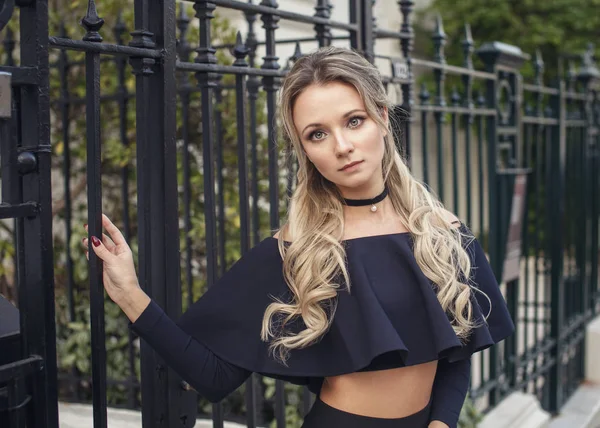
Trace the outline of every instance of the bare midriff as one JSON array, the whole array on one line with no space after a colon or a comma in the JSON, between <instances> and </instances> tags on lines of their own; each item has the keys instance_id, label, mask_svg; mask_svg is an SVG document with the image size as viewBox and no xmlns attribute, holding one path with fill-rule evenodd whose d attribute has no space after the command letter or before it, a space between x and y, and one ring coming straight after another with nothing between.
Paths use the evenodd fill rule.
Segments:
<instances>
[{"instance_id":1,"label":"bare midriff","mask_svg":"<svg viewBox=\"0 0 600 428\"><path fill-rule=\"evenodd\" d=\"M383 418L402 418L418 412L427 406L430 399L437 366L437 360L418 365L378 371L359 372L325 378L320 394L321 400L330 406L343 411L359 415Z\"/></svg>"}]
</instances>

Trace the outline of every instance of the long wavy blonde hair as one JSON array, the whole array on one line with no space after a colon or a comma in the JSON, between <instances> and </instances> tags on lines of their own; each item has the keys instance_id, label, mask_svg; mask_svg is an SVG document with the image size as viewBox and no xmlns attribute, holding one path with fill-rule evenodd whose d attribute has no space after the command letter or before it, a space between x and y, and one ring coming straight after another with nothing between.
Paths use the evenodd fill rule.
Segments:
<instances>
[{"instance_id":1,"label":"long wavy blonde hair","mask_svg":"<svg viewBox=\"0 0 600 428\"><path fill-rule=\"evenodd\" d=\"M280 230L278 244L283 260L284 276L293 297L291 303L277 299L267 307L263 319L261 337L263 341L270 341L270 350L285 364L291 350L304 348L317 342L327 331L335 314L337 292L343 284L350 290L351 284L346 265L346 257L343 240L344 230L343 199L335 184L324 178L306 156L293 122L293 107L298 96L310 85L324 85L331 82L342 82L353 86L361 97L370 118L374 120L386 131L384 137L383 174L392 204L413 237L415 258L420 268L433 285L442 308L447 314L457 336L464 341L474 326L472 319L471 287L467 284L471 268L469 257L462 245L463 236L459 230L452 226L450 218L440 202L414 177L396 149L390 124L386 122L381 112L392 107L383 85L379 71L358 53L343 48L326 47L298 59L284 80L280 94L280 121L290 154L298 161L297 185L291 197L287 220ZM289 331L289 323L301 320L303 324L301 331Z\"/></svg>"}]
</instances>

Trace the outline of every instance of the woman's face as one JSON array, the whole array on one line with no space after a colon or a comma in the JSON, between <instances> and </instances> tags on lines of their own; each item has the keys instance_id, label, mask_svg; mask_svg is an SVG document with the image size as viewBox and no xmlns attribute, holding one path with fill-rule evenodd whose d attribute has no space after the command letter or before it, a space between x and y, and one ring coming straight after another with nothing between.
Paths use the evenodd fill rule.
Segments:
<instances>
[{"instance_id":1,"label":"woman's face","mask_svg":"<svg viewBox=\"0 0 600 428\"><path fill-rule=\"evenodd\" d=\"M298 96L293 107L293 121L305 152L309 159L324 177L335 184L346 198L371 198L383 189L382 162L384 151L384 133L377 123L367 115L366 109L360 96L353 86L340 82L333 82L325 85L310 85ZM383 110L384 120L387 124L387 110Z\"/></svg>"}]
</instances>

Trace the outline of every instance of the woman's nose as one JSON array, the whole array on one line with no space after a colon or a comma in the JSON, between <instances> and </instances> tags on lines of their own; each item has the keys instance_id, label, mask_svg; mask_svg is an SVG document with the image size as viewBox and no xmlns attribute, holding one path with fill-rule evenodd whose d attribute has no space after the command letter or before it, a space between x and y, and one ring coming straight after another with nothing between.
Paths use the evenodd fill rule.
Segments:
<instances>
[{"instance_id":1,"label":"woman's nose","mask_svg":"<svg viewBox=\"0 0 600 428\"><path fill-rule=\"evenodd\" d=\"M339 157L340 156L346 155L354 150L354 147L350 140L346 138L342 135L336 137L336 153Z\"/></svg>"}]
</instances>

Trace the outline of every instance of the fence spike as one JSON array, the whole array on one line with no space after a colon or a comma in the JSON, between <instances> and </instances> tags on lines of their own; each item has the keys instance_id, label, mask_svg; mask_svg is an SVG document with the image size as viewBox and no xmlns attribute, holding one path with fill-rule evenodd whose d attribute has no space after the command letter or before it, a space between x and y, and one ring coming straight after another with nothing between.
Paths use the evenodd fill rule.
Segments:
<instances>
[{"instance_id":1,"label":"fence spike","mask_svg":"<svg viewBox=\"0 0 600 428\"><path fill-rule=\"evenodd\" d=\"M447 37L444 31L442 18L439 13L436 18L436 27L432 36L433 41L435 49L434 58L435 61L441 63L445 63L445 57L444 48L446 41Z\"/></svg>"},{"instance_id":2,"label":"fence spike","mask_svg":"<svg viewBox=\"0 0 600 428\"><path fill-rule=\"evenodd\" d=\"M113 28L113 34L115 38L115 40L117 44L123 44L123 40L122 37L124 33L125 33L127 29L123 20L122 15L122 10L120 10L117 15L117 19L115 24Z\"/></svg>"},{"instance_id":3,"label":"fence spike","mask_svg":"<svg viewBox=\"0 0 600 428\"><path fill-rule=\"evenodd\" d=\"M14 51L16 43L13 31L10 26L6 26L6 35L2 43L3 43L4 48L6 56L5 61L5 65L10 66L14 66Z\"/></svg>"},{"instance_id":4,"label":"fence spike","mask_svg":"<svg viewBox=\"0 0 600 428\"><path fill-rule=\"evenodd\" d=\"M61 20L59 27L59 36L62 38L68 38L68 34L67 29L65 25L64 21ZM8 38L8 34L7 32L7 36ZM7 29L10 30L10 29L11 28Z\"/></svg>"},{"instance_id":5,"label":"fence spike","mask_svg":"<svg viewBox=\"0 0 600 428\"><path fill-rule=\"evenodd\" d=\"M303 55L301 51L301 47L299 42L296 42L295 49L292 58L294 62L296 61Z\"/></svg>"},{"instance_id":6,"label":"fence spike","mask_svg":"<svg viewBox=\"0 0 600 428\"><path fill-rule=\"evenodd\" d=\"M436 16L436 26L434 32L434 38L439 38L445 40L447 36L446 36L443 25L443 20L441 16L442 15L438 13Z\"/></svg>"},{"instance_id":7,"label":"fence spike","mask_svg":"<svg viewBox=\"0 0 600 428\"><path fill-rule=\"evenodd\" d=\"M262 6L270 7L274 8L278 8L279 6L276 0L262 0L260 4Z\"/></svg>"},{"instance_id":8,"label":"fence spike","mask_svg":"<svg viewBox=\"0 0 600 428\"><path fill-rule=\"evenodd\" d=\"M86 29L87 33L83 38L84 41L99 42L103 40L99 33L104 23L103 19L99 17L96 9L95 0L88 0L88 6L86 15L82 18L81 22L82 26Z\"/></svg>"},{"instance_id":9,"label":"fence spike","mask_svg":"<svg viewBox=\"0 0 600 428\"><path fill-rule=\"evenodd\" d=\"M481 107L485 106L486 102L486 100L482 92L481 91L477 91L476 98L475 96L476 100L477 106L481 108Z\"/></svg>"},{"instance_id":10,"label":"fence spike","mask_svg":"<svg viewBox=\"0 0 600 428\"><path fill-rule=\"evenodd\" d=\"M538 85L542 85L543 81L543 77L544 63L540 49L536 49L534 60L535 79L535 83Z\"/></svg>"},{"instance_id":11,"label":"fence spike","mask_svg":"<svg viewBox=\"0 0 600 428\"><path fill-rule=\"evenodd\" d=\"M456 86L453 86L452 89L451 97L451 101L453 106L458 106L460 101L460 95L457 90Z\"/></svg>"},{"instance_id":12,"label":"fence spike","mask_svg":"<svg viewBox=\"0 0 600 428\"><path fill-rule=\"evenodd\" d=\"M473 67L472 57L474 42L472 38L471 30L470 26L467 22L465 25L465 37L462 42L464 55L464 66L467 68L472 69Z\"/></svg>"},{"instance_id":13,"label":"fence spike","mask_svg":"<svg viewBox=\"0 0 600 428\"><path fill-rule=\"evenodd\" d=\"M179 36L177 45L179 50L179 56L182 60L187 61L188 59L189 48L189 44L187 41L187 34L189 26L190 20L186 10L186 4L182 2L179 5L179 11L178 16L176 20L176 25L179 32Z\"/></svg>"},{"instance_id":14,"label":"fence spike","mask_svg":"<svg viewBox=\"0 0 600 428\"><path fill-rule=\"evenodd\" d=\"M235 46L233 50L233 53L236 59L232 65L237 66L247 67L249 65L245 59L246 56L250 51L248 47L243 43L242 36L239 30L236 35L236 41Z\"/></svg>"},{"instance_id":15,"label":"fence spike","mask_svg":"<svg viewBox=\"0 0 600 428\"><path fill-rule=\"evenodd\" d=\"M423 105L427 104L429 99L430 99L430 94L425 83L422 83L421 88L421 90L419 94L419 97Z\"/></svg>"},{"instance_id":16,"label":"fence spike","mask_svg":"<svg viewBox=\"0 0 600 428\"><path fill-rule=\"evenodd\" d=\"M595 49L595 45L593 43L589 43L585 52L582 57L582 64L577 77L582 81L584 85L588 85L591 80L596 81L600 79L600 71L597 66L594 53Z\"/></svg>"}]
</instances>

